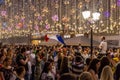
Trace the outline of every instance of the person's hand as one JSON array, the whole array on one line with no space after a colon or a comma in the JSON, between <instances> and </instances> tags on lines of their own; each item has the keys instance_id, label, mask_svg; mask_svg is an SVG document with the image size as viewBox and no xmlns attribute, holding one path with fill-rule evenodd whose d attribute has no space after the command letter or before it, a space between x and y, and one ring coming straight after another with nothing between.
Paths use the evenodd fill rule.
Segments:
<instances>
[{"instance_id":1,"label":"person's hand","mask_svg":"<svg viewBox=\"0 0 120 80\"><path fill-rule=\"evenodd\" d=\"M29 58L27 56L25 61L28 62L29 60Z\"/></svg>"}]
</instances>

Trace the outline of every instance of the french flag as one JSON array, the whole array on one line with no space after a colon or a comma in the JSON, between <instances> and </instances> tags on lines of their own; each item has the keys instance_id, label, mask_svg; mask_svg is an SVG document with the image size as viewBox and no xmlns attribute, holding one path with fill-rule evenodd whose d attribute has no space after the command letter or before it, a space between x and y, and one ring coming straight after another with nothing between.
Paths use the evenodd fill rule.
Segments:
<instances>
[{"instance_id":1,"label":"french flag","mask_svg":"<svg viewBox=\"0 0 120 80\"><path fill-rule=\"evenodd\" d=\"M48 41L49 39L53 39L65 45L65 43L63 39L60 35L56 35L52 36L45 35L45 40Z\"/></svg>"}]
</instances>

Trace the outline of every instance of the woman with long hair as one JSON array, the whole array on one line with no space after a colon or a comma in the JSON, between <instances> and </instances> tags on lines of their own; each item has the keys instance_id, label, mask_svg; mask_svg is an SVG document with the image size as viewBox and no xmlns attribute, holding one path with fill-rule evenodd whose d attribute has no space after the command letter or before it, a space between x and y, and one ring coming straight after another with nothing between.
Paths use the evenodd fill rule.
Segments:
<instances>
[{"instance_id":1,"label":"woman with long hair","mask_svg":"<svg viewBox=\"0 0 120 80\"><path fill-rule=\"evenodd\" d=\"M115 80L120 80L120 63L118 63L116 67L116 69L114 73L114 76Z\"/></svg>"},{"instance_id":2,"label":"woman with long hair","mask_svg":"<svg viewBox=\"0 0 120 80\"><path fill-rule=\"evenodd\" d=\"M100 62L101 65L100 66L98 75L99 77L100 78L102 70L106 65L110 65L110 62L108 58L106 57L102 57L101 61Z\"/></svg>"},{"instance_id":3,"label":"woman with long hair","mask_svg":"<svg viewBox=\"0 0 120 80\"><path fill-rule=\"evenodd\" d=\"M52 63L48 62L46 62L44 66L43 70L40 76L40 79L38 80L55 80L55 76L53 75L51 71L52 71Z\"/></svg>"},{"instance_id":4,"label":"woman with long hair","mask_svg":"<svg viewBox=\"0 0 120 80\"><path fill-rule=\"evenodd\" d=\"M60 69L60 73L61 75L65 73L69 73L68 62L68 57L63 57Z\"/></svg>"},{"instance_id":5,"label":"woman with long hair","mask_svg":"<svg viewBox=\"0 0 120 80\"><path fill-rule=\"evenodd\" d=\"M98 80L98 70L100 66L100 60L96 58L92 60L89 66L88 70L91 74L93 78L93 80Z\"/></svg>"},{"instance_id":6,"label":"woman with long hair","mask_svg":"<svg viewBox=\"0 0 120 80\"><path fill-rule=\"evenodd\" d=\"M88 72L84 71L86 72L81 73L80 76L80 80L93 80L92 75Z\"/></svg>"},{"instance_id":7,"label":"woman with long hair","mask_svg":"<svg viewBox=\"0 0 120 80\"><path fill-rule=\"evenodd\" d=\"M114 80L113 75L113 73L111 67L107 65L107 66L104 67L101 74L100 80Z\"/></svg>"},{"instance_id":8,"label":"woman with long hair","mask_svg":"<svg viewBox=\"0 0 120 80\"><path fill-rule=\"evenodd\" d=\"M25 68L23 66L19 66L16 70L16 74L17 76L15 80L26 80L24 79L25 73Z\"/></svg>"}]
</instances>

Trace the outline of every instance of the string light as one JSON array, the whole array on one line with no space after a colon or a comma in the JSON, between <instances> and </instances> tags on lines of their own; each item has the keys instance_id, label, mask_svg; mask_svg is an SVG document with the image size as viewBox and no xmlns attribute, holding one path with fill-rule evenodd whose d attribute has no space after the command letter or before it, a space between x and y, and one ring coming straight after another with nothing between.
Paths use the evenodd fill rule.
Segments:
<instances>
[{"instance_id":1,"label":"string light","mask_svg":"<svg viewBox=\"0 0 120 80\"><path fill-rule=\"evenodd\" d=\"M85 6L86 3L88 8L89 5L89 7L92 12L96 9L92 7L95 6L96 6L97 10L101 13L100 21L98 22L99 24L100 25L96 24L97 28L94 28L95 34L98 34L103 33L107 35L111 35L111 34L115 35L119 33L120 31L119 32L120 18L120 1L118 0L4 0L0 0L0 23L0 36L1 40L2 38L18 36L25 36L36 31L40 33L49 31L53 32L56 31L59 33L63 32L64 29L66 29L66 31L64 31L64 34L73 34L71 33L78 34L83 34L87 31L85 30L89 27L86 25L84 25L85 21L82 16L82 11L84 10Z\"/></svg>"}]
</instances>

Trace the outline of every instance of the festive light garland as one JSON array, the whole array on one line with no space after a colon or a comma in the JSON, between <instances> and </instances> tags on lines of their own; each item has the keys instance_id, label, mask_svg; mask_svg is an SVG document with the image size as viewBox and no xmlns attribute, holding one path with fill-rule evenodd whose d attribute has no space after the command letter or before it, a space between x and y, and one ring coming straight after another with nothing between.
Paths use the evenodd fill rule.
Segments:
<instances>
[{"instance_id":1,"label":"festive light garland","mask_svg":"<svg viewBox=\"0 0 120 80\"><path fill-rule=\"evenodd\" d=\"M86 23L81 14L85 7L85 6L90 9L89 10L93 11L96 10L100 12L101 14L101 16L99 22L98 22L93 25L94 28L93 32L96 34L112 35L110 34L116 35L120 34L120 0L0 0L0 38L6 38L18 36L26 36L30 34L31 33L37 33L35 32L43 33L47 33L47 31L57 31L58 33L71 34L81 34L87 32L88 30L89 29L87 24L83 24Z\"/></svg>"}]
</instances>

